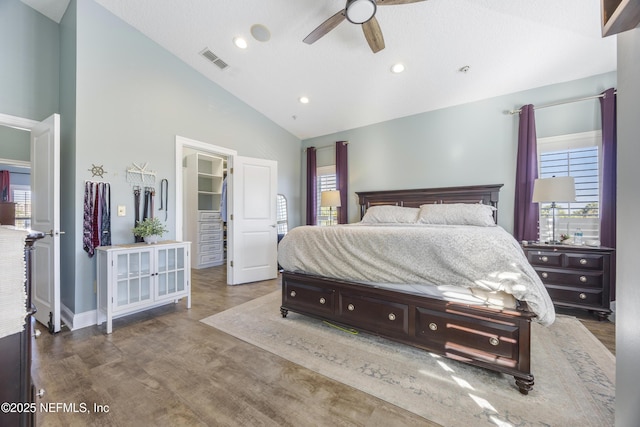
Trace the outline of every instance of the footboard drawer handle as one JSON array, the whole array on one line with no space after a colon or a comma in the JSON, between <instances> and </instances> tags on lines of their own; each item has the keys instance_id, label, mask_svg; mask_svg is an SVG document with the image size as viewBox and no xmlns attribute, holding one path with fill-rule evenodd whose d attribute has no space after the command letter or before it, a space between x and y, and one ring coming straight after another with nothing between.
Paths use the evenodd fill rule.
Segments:
<instances>
[{"instance_id":1,"label":"footboard drawer handle","mask_svg":"<svg viewBox=\"0 0 640 427\"><path fill-rule=\"evenodd\" d=\"M583 300L587 298L587 295L584 293L580 293L579 296L579 298Z\"/></svg>"},{"instance_id":2,"label":"footboard drawer handle","mask_svg":"<svg viewBox=\"0 0 640 427\"><path fill-rule=\"evenodd\" d=\"M394 313L390 313L388 316L389 320L394 321L396 319L396 315Z\"/></svg>"},{"instance_id":3,"label":"footboard drawer handle","mask_svg":"<svg viewBox=\"0 0 640 427\"><path fill-rule=\"evenodd\" d=\"M498 338L494 337L492 337L489 339L489 343L494 346L500 345L499 344L500 342Z\"/></svg>"},{"instance_id":4,"label":"footboard drawer handle","mask_svg":"<svg viewBox=\"0 0 640 427\"><path fill-rule=\"evenodd\" d=\"M290 293L291 298L292 297L295 297L296 295L295 289L294 291L293 289Z\"/></svg>"},{"instance_id":5,"label":"footboard drawer handle","mask_svg":"<svg viewBox=\"0 0 640 427\"><path fill-rule=\"evenodd\" d=\"M580 282L585 283L587 282L587 277L585 276L580 276L579 278Z\"/></svg>"},{"instance_id":6,"label":"footboard drawer handle","mask_svg":"<svg viewBox=\"0 0 640 427\"><path fill-rule=\"evenodd\" d=\"M548 278L548 273L546 272L542 272L541 275L541 277L545 279Z\"/></svg>"},{"instance_id":7,"label":"footboard drawer handle","mask_svg":"<svg viewBox=\"0 0 640 427\"><path fill-rule=\"evenodd\" d=\"M325 304L326 303L326 299L323 297L321 297L319 301L321 304Z\"/></svg>"},{"instance_id":8,"label":"footboard drawer handle","mask_svg":"<svg viewBox=\"0 0 640 427\"><path fill-rule=\"evenodd\" d=\"M438 328L437 324L436 324L432 322L428 326L430 330L435 331L438 329Z\"/></svg>"},{"instance_id":9,"label":"footboard drawer handle","mask_svg":"<svg viewBox=\"0 0 640 427\"><path fill-rule=\"evenodd\" d=\"M355 306L353 304L349 304L347 308L348 308L349 311L353 311L355 310Z\"/></svg>"},{"instance_id":10,"label":"footboard drawer handle","mask_svg":"<svg viewBox=\"0 0 640 427\"><path fill-rule=\"evenodd\" d=\"M540 259L542 262L546 262L548 261L548 257L547 256L544 256L540 257Z\"/></svg>"},{"instance_id":11,"label":"footboard drawer handle","mask_svg":"<svg viewBox=\"0 0 640 427\"><path fill-rule=\"evenodd\" d=\"M587 259L583 258L582 257L579 261L580 264L583 265L587 264L588 263Z\"/></svg>"}]
</instances>

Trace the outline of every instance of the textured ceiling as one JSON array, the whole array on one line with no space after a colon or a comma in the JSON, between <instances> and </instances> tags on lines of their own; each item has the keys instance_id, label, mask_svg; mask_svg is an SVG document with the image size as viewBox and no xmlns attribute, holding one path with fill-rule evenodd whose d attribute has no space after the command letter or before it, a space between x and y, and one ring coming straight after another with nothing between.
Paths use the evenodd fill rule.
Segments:
<instances>
[{"instance_id":1,"label":"textured ceiling","mask_svg":"<svg viewBox=\"0 0 640 427\"><path fill-rule=\"evenodd\" d=\"M376 16L384 35L386 48L374 55L368 47L360 26L345 21L313 45L301 42L315 27L344 7L343 0L97 0L100 4L224 88L299 138L304 139L491 97L608 72L616 69L616 37L601 38L599 0L433 0L404 5L378 7ZM261 43L250 36L252 24L263 24L271 30L271 41ZM199 55L206 46L228 64L228 68L221 70ZM236 36L244 36L249 44L246 50L236 49L231 40ZM389 70L396 62L404 63L407 71L397 76ZM302 95L310 97L310 104L300 104L297 99ZM463 66L470 66L467 73L458 71Z\"/></svg>"}]
</instances>

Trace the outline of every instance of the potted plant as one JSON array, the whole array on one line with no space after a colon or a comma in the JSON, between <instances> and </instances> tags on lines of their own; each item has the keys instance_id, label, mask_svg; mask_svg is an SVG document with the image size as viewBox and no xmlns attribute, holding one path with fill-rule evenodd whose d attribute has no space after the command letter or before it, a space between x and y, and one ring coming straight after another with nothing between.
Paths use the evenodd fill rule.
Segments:
<instances>
[{"instance_id":1,"label":"potted plant","mask_svg":"<svg viewBox=\"0 0 640 427\"><path fill-rule=\"evenodd\" d=\"M136 226L132 229L133 235L144 238L145 242L149 244L156 243L161 236L168 231L168 230L160 220L159 218L156 217L152 218L146 218L142 221L138 221Z\"/></svg>"}]
</instances>

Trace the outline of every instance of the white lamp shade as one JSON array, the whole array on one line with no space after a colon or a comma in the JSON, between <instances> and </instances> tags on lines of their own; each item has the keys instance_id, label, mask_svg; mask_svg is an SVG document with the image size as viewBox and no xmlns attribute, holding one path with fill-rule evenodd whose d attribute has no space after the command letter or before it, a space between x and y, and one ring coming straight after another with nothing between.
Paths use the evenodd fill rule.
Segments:
<instances>
[{"instance_id":1,"label":"white lamp shade","mask_svg":"<svg viewBox=\"0 0 640 427\"><path fill-rule=\"evenodd\" d=\"M330 191L323 191L321 194L321 207L341 207L340 194L340 190L332 190Z\"/></svg>"},{"instance_id":2,"label":"white lamp shade","mask_svg":"<svg viewBox=\"0 0 640 427\"><path fill-rule=\"evenodd\" d=\"M533 203L544 202L575 202L576 200L575 181L573 177L568 176L566 177L557 177L536 179L534 183L534 190L532 200Z\"/></svg>"}]
</instances>

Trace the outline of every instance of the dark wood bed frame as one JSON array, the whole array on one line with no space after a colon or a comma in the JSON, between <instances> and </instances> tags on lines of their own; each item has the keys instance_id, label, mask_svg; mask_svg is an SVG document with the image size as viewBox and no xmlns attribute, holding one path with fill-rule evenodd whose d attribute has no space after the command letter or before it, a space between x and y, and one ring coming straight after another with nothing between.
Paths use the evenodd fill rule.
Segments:
<instances>
[{"instance_id":1,"label":"dark wood bed frame","mask_svg":"<svg viewBox=\"0 0 640 427\"><path fill-rule=\"evenodd\" d=\"M344 325L429 351L438 355L514 376L516 385L521 393L526 394L533 388L534 378L530 371L530 361L531 321L536 315L529 311L526 303L521 302L517 309L498 309L447 301L443 299L380 288L351 282L293 272L283 271L282 276L282 300L281 313L284 318L291 311ZM358 192L361 215L372 205L391 205L415 207L428 203L484 203L497 207L500 185L490 185L392 191Z\"/></svg>"}]
</instances>

